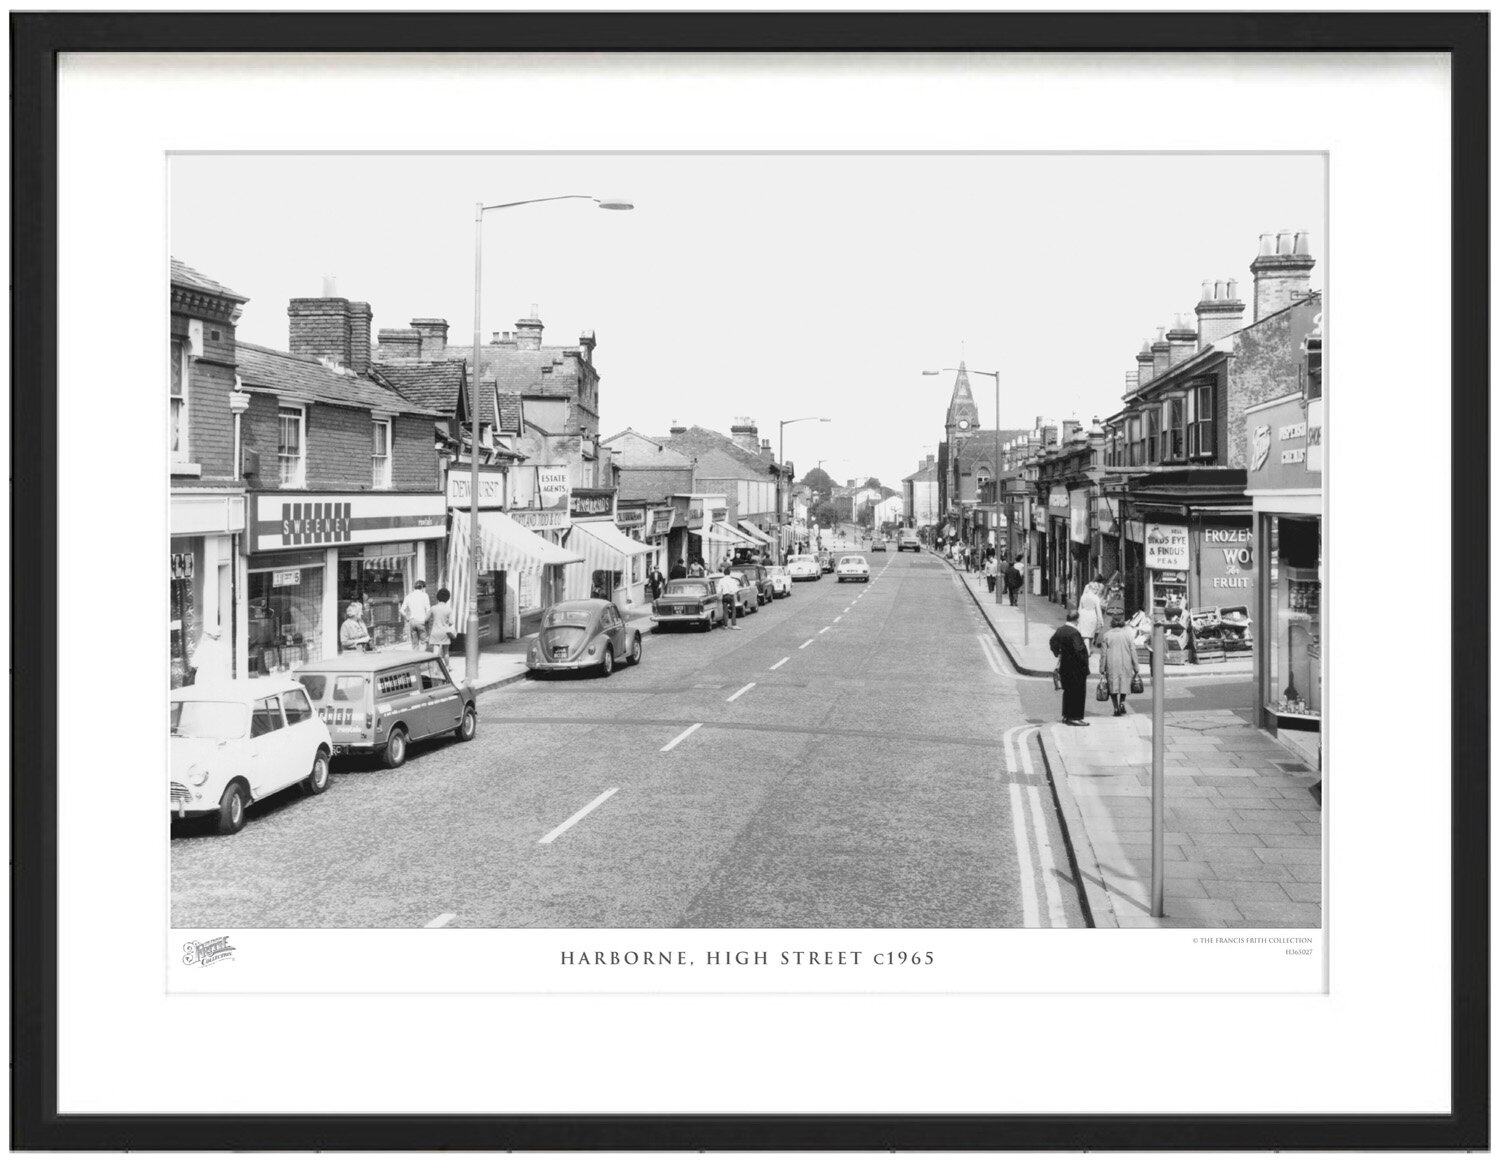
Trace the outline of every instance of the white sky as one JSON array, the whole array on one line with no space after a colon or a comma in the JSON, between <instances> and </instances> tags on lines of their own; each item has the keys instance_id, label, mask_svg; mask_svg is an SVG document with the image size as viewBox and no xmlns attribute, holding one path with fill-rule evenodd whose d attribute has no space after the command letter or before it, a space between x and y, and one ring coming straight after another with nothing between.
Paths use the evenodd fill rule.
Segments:
<instances>
[{"instance_id":1,"label":"white sky","mask_svg":"<svg viewBox=\"0 0 1500 1163\"><path fill-rule=\"evenodd\" d=\"M874 475L894 487L938 441L954 376L922 377L923 368L957 366L1000 371L1002 425L1025 428L1039 415L1088 417L1113 411L1142 340L1195 305L1203 278L1238 278L1241 298L1251 302L1250 266L1263 230L1310 230L1316 288L1324 286L1324 160L1321 156L1233 155L690 154L420 155L182 155L171 160L171 254L248 297L240 338L285 349L288 298L321 295L324 274L336 276L338 295L372 303L374 329L402 327L417 315L447 318L453 346L473 342L473 204L572 193L630 197L636 210L610 214L581 201L529 206L486 215L483 340L538 306L547 344L573 343L582 329L595 330L605 435L628 426L659 435L675 420L726 431L737 415L751 415L776 448L778 420L816 414L833 420L787 427L785 453L802 475L821 459L836 480ZM971 382L985 425L994 421L994 381L976 375Z\"/></svg>"}]
</instances>

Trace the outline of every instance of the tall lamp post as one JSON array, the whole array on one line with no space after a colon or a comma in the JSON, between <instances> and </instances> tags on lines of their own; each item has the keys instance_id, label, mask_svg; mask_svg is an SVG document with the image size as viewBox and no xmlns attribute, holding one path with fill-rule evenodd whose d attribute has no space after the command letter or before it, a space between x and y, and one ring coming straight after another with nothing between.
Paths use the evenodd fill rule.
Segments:
<instances>
[{"instance_id":1,"label":"tall lamp post","mask_svg":"<svg viewBox=\"0 0 1500 1163\"><path fill-rule=\"evenodd\" d=\"M472 384L469 391L470 463L469 531L471 573L465 634L465 662L468 681L478 682L479 646L478 579L481 551L479 535L479 491L478 446L480 410L478 400L481 377L481 347L482 231L484 214L489 211L560 200L588 200L605 210L632 210L633 203L623 198L600 198L589 195L574 194L536 198L498 204L476 203L475 222L475 267Z\"/></svg>"},{"instance_id":2,"label":"tall lamp post","mask_svg":"<svg viewBox=\"0 0 1500 1163\"><path fill-rule=\"evenodd\" d=\"M778 464L784 468L785 463L784 454L784 430L787 425L806 421L831 422L830 418L814 416L806 416L798 418L779 421L778 448ZM785 525L785 504L778 488L778 519L781 524ZM779 544L778 547L783 563L785 559L784 546ZM778 473L778 486L782 477Z\"/></svg>"},{"instance_id":3,"label":"tall lamp post","mask_svg":"<svg viewBox=\"0 0 1500 1163\"><path fill-rule=\"evenodd\" d=\"M996 421L993 475L994 489L994 516L993 529L996 543L995 548L998 565L999 533L1001 514L1001 501L999 483L1001 455L1000 402L1000 379L998 371L982 371L965 367L967 374L989 376L995 381L995 415ZM924 370L922 374L926 376L935 376L947 372L956 372L961 369L949 368ZM1000 605L1002 596L1001 587L997 582L995 589L995 605Z\"/></svg>"}]
</instances>

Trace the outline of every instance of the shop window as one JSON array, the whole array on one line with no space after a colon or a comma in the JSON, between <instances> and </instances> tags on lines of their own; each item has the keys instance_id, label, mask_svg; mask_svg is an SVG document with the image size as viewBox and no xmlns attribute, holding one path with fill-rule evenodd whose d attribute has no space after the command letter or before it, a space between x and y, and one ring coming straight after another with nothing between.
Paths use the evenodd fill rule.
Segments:
<instances>
[{"instance_id":1,"label":"shop window","mask_svg":"<svg viewBox=\"0 0 1500 1163\"><path fill-rule=\"evenodd\" d=\"M288 725L295 725L309 720L313 714L312 706L308 699L307 695L299 691L291 690L284 693L282 697L282 703Z\"/></svg>"},{"instance_id":2,"label":"shop window","mask_svg":"<svg viewBox=\"0 0 1500 1163\"><path fill-rule=\"evenodd\" d=\"M1266 518L1271 542L1271 611L1275 629L1268 648L1267 687L1262 696L1267 707L1280 716L1279 729L1316 729L1322 706L1321 640L1322 636L1321 551L1321 527L1318 519L1272 516Z\"/></svg>"},{"instance_id":3,"label":"shop window","mask_svg":"<svg viewBox=\"0 0 1500 1163\"><path fill-rule=\"evenodd\" d=\"M305 484L305 409L299 405L280 405L278 412L278 448L279 484L285 488L302 488Z\"/></svg>"},{"instance_id":4,"label":"shop window","mask_svg":"<svg viewBox=\"0 0 1500 1163\"><path fill-rule=\"evenodd\" d=\"M257 569L250 572L248 579L248 627L249 667L252 673L266 674L290 669L302 663L322 657L322 630L323 572L321 567L304 565L298 567Z\"/></svg>"},{"instance_id":5,"label":"shop window","mask_svg":"<svg viewBox=\"0 0 1500 1163\"><path fill-rule=\"evenodd\" d=\"M188 430L188 347L183 340L173 338L170 342L169 409L169 446L172 463L185 463L189 461Z\"/></svg>"},{"instance_id":6,"label":"shop window","mask_svg":"<svg viewBox=\"0 0 1500 1163\"><path fill-rule=\"evenodd\" d=\"M1187 398L1187 451L1189 457L1210 458L1215 454L1213 383L1196 386L1189 391Z\"/></svg>"},{"instance_id":7,"label":"shop window","mask_svg":"<svg viewBox=\"0 0 1500 1163\"><path fill-rule=\"evenodd\" d=\"M365 546L361 556L341 556L339 566L338 603L341 616L351 602L359 602L362 609L361 618L370 636L371 648L377 650L406 642L406 634L399 607L415 574L414 547L409 543Z\"/></svg>"},{"instance_id":8,"label":"shop window","mask_svg":"<svg viewBox=\"0 0 1500 1163\"><path fill-rule=\"evenodd\" d=\"M372 470L372 487L379 489L390 488L392 479L391 466L391 420L381 420L373 421Z\"/></svg>"},{"instance_id":9,"label":"shop window","mask_svg":"<svg viewBox=\"0 0 1500 1163\"><path fill-rule=\"evenodd\" d=\"M620 586L622 575L620 571L602 570L596 570L592 572L590 597L606 600L613 600L614 589Z\"/></svg>"}]
</instances>

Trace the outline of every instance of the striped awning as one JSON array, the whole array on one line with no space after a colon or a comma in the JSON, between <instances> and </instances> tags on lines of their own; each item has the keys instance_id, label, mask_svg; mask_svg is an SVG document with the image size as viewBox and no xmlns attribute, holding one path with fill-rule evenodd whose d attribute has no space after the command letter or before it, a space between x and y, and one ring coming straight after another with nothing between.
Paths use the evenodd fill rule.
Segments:
<instances>
[{"instance_id":1,"label":"striped awning","mask_svg":"<svg viewBox=\"0 0 1500 1163\"><path fill-rule=\"evenodd\" d=\"M721 522L714 522L708 531L702 534L703 540L707 543L718 545L756 548L760 548L760 542L756 541Z\"/></svg>"},{"instance_id":2,"label":"striped awning","mask_svg":"<svg viewBox=\"0 0 1500 1163\"><path fill-rule=\"evenodd\" d=\"M502 511L481 511L479 515L480 552L479 569L483 572L504 570L512 574L539 574L546 566L570 564L584 560L579 554L563 549L521 525ZM459 511L454 514L449 540L448 587L452 592L451 606L457 611L466 611L472 566L468 512Z\"/></svg>"},{"instance_id":3,"label":"striped awning","mask_svg":"<svg viewBox=\"0 0 1500 1163\"><path fill-rule=\"evenodd\" d=\"M742 519L738 523L739 527L743 530L755 540L764 545L769 546L774 544L773 539L753 525Z\"/></svg>"}]
</instances>

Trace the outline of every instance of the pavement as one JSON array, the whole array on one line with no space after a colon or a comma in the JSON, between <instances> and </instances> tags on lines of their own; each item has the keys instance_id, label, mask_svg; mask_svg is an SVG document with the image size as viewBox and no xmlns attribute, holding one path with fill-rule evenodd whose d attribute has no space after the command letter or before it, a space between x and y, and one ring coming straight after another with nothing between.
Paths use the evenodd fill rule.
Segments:
<instances>
[{"instance_id":1,"label":"pavement","mask_svg":"<svg viewBox=\"0 0 1500 1163\"><path fill-rule=\"evenodd\" d=\"M1228 707L1165 712L1164 777L1164 918L1151 918L1151 718L1148 695L1136 696L1131 714L1115 718L1111 704L1096 702L1090 689L1085 729L1050 721L1041 727L1040 739L1095 927L1319 927L1321 923L1322 812L1313 790L1321 775L1299 755ZM1033 595L1031 645L1023 642L1021 609L995 605L980 576L959 573L1016 670L1025 675L1050 677L1053 661L1045 642L1062 619L1061 608ZM1249 668L1238 658L1233 663L1168 668L1180 679L1231 678ZM1055 711L1050 684L1033 705Z\"/></svg>"}]
</instances>

